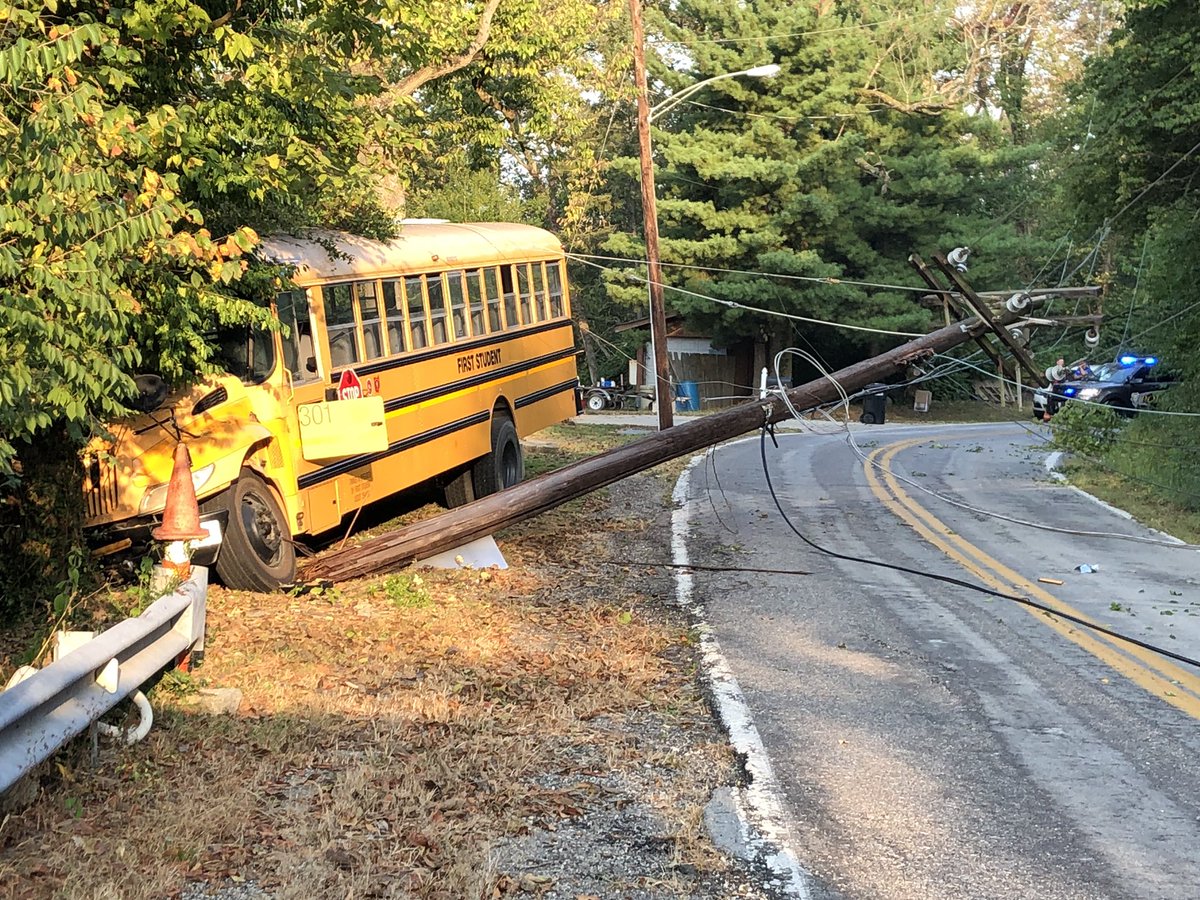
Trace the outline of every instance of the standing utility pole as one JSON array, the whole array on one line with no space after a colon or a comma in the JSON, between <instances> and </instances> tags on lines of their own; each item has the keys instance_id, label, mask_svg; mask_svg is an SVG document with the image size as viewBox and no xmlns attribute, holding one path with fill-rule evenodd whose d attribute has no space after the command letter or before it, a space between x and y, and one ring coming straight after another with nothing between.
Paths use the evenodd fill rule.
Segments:
<instances>
[{"instance_id":1,"label":"standing utility pole","mask_svg":"<svg viewBox=\"0 0 1200 900\"><path fill-rule=\"evenodd\" d=\"M637 123L641 172L641 188L649 288L651 335L654 358L655 384L655 401L660 431L673 426L673 398L670 386L666 325L659 253L659 241L655 187L650 136L650 115L644 53L644 36L640 0L629 0L633 38L634 70L637 93Z\"/></svg>"}]
</instances>

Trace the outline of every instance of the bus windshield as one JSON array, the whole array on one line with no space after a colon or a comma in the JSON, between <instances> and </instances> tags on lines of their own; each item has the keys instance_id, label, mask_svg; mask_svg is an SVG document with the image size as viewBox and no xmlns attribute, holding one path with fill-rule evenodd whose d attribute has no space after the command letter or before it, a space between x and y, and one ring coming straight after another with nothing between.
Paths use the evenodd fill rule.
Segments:
<instances>
[{"instance_id":1,"label":"bus windshield","mask_svg":"<svg viewBox=\"0 0 1200 900\"><path fill-rule=\"evenodd\" d=\"M219 365L228 374L237 377L246 384L260 384L270 375L275 365L275 349L273 336L265 330L244 325L219 328L210 338L214 345L213 362Z\"/></svg>"}]
</instances>

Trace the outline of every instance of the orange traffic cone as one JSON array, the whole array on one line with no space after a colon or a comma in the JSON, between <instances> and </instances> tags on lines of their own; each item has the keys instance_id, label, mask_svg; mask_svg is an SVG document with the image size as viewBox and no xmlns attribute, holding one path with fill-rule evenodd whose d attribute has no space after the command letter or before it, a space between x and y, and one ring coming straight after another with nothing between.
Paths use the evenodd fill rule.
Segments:
<instances>
[{"instance_id":1,"label":"orange traffic cone","mask_svg":"<svg viewBox=\"0 0 1200 900\"><path fill-rule=\"evenodd\" d=\"M185 444L181 442L176 447L172 474L168 487L162 524L151 533L155 539L169 542L201 540L209 534L200 526L198 503L192 479L190 454Z\"/></svg>"}]
</instances>

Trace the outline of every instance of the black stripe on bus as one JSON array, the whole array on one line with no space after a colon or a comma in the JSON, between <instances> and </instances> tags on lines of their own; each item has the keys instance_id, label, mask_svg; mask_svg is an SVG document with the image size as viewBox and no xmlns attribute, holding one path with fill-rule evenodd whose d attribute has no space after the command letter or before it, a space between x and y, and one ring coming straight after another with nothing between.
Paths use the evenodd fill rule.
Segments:
<instances>
[{"instance_id":1,"label":"black stripe on bus","mask_svg":"<svg viewBox=\"0 0 1200 900\"><path fill-rule=\"evenodd\" d=\"M442 385L386 401L385 412L391 412L412 404L427 401L465 389L481 385L554 362L576 356L572 347L560 351L490 370Z\"/></svg>"},{"instance_id":2,"label":"black stripe on bus","mask_svg":"<svg viewBox=\"0 0 1200 900\"><path fill-rule=\"evenodd\" d=\"M574 390L578 384L577 378L554 385L550 387L519 398L515 402L515 407L519 409L569 390Z\"/></svg>"},{"instance_id":3,"label":"black stripe on bus","mask_svg":"<svg viewBox=\"0 0 1200 900\"><path fill-rule=\"evenodd\" d=\"M453 356L479 347L506 342L563 328L571 328L570 320L561 320L541 324L531 328L495 335L483 336L463 342L449 343L410 355L361 364L354 364L334 370L330 378L331 383L338 384L342 370L351 369L359 376L366 376L415 363L448 356Z\"/></svg>"},{"instance_id":4,"label":"black stripe on bus","mask_svg":"<svg viewBox=\"0 0 1200 900\"><path fill-rule=\"evenodd\" d=\"M350 457L299 477L298 484L300 488L308 488L340 475L403 451L489 420L491 414L489 409L417 434L412 435L390 444L386 450L373 453Z\"/></svg>"}]
</instances>

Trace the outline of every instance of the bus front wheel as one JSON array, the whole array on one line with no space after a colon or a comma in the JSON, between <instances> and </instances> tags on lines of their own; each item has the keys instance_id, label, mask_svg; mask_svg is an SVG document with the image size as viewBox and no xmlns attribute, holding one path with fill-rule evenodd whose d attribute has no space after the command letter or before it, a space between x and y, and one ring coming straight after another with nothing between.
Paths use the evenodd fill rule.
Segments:
<instances>
[{"instance_id":1,"label":"bus front wheel","mask_svg":"<svg viewBox=\"0 0 1200 900\"><path fill-rule=\"evenodd\" d=\"M204 505L209 508L219 504L228 511L227 527L215 567L223 583L230 589L271 592L296 579L296 559L287 518L267 483L255 473L244 469L236 482L226 491Z\"/></svg>"},{"instance_id":2,"label":"bus front wheel","mask_svg":"<svg viewBox=\"0 0 1200 900\"><path fill-rule=\"evenodd\" d=\"M480 498L520 483L524 476L524 466L523 453L515 426L511 418L503 414L495 414L492 420L492 451L474 464L472 473L475 495Z\"/></svg>"}]
</instances>

